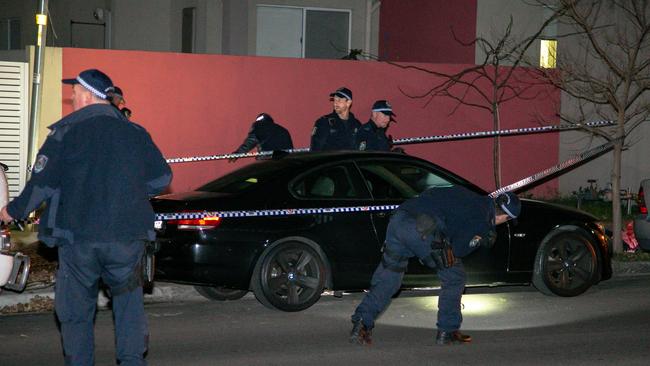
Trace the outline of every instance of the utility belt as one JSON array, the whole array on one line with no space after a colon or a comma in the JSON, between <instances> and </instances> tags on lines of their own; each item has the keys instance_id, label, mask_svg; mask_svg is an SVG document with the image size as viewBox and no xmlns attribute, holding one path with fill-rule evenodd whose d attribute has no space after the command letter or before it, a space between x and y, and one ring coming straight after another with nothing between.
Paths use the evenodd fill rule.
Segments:
<instances>
[{"instance_id":1,"label":"utility belt","mask_svg":"<svg viewBox=\"0 0 650 366\"><path fill-rule=\"evenodd\" d=\"M453 266L456 261L452 246L444 236L440 241L433 241L431 244L431 256L433 260L438 268L449 268Z\"/></svg>"}]
</instances>

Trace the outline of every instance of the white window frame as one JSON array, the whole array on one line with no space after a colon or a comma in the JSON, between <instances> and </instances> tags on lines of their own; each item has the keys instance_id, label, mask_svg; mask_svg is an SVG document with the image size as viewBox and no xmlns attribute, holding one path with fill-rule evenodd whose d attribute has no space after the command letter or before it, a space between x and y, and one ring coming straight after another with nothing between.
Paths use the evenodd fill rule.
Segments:
<instances>
[{"instance_id":1,"label":"white window frame","mask_svg":"<svg viewBox=\"0 0 650 366\"><path fill-rule=\"evenodd\" d=\"M305 59L305 45L306 23L306 19L307 11L320 11L337 12L348 13L348 36L346 53L351 49L352 39L352 9L342 9L330 8L314 7L292 6L288 5L266 4L256 4L256 17L255 15L256 22L256 28L257 26L257 9L260 7L290 8L295 9L302 9L302 33L301 54L301 58Z\"/></svg>"}]
</instances>

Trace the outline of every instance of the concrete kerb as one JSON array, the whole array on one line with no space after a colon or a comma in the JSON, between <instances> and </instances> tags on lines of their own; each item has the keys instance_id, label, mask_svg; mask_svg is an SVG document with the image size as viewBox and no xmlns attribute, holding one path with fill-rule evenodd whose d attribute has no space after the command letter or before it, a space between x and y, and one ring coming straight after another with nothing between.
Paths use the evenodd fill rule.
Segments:
<instances>
[{"instance_id":1,"label":"concrete kerb","mask_svg":"<svg viewBox=\"0 0 650 366\"><path fill-rule=\"evenodd\" d=\"M187 301L206 300L190 285L184 285L161 282L157 282L151 294L145 294L145 304L152 303L158 303L178 301ZM54 286L49 286L36 289L28 289L21 293L4 290L0 293L0 308L15 306L21 304L29 304L36 296L54 299ZM624 277L650 274L650 262L629 262L613 261L612 265L614 273L614 277ZM98 308L106 308L109 300L101 291L98 297Z\"/></svg>"}]
</instances>

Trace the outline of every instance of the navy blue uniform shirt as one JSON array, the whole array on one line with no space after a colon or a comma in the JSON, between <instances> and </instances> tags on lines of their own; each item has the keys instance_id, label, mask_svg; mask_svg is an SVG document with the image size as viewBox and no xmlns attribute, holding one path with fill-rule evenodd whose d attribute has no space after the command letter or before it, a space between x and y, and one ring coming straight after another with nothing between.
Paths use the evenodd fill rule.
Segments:
<instances>
[{"instance_id":1,"label":"navy blue uniform shirt","mask_svg":"<svg viewBox=\"0 0 650 366\"><path fill-rule=\"evenodd\" d=\"M354 150L357 150L356 139L357 133L362 124L355 118L354 114L350 112L347 120L341 120L337 113L333 112L319 118L315 123L311 139L310 151Z\"/></svg>"},{"instance_id":2,"label":"navy blue uniform shirt","mask_svg":"<svg viewBox=\"0 0 650 366\"><path fill-rule=\"evenodd\" d=\"M46 201L47 206L40 219L39 230L39 239L50 246L76 242L109 242L144 239L155 240L153 228L154 213L149 201L150 197L163 191L171 181L172 174L169 166L145 129L129 121L115 108L108 104L92 104L72 113L49 127L50 132L37 157L31 177L21 194L7 206L9 214L16 219L22 219Z\"/></svg>"},{"instance_id":3,"label":"navy blue uniform shirt","mask_svg":"<svg viewBox=\"0 0 650 366\"><path fill-rule=\"evenodd\" d=\"M478 247L471 247L470 242L474 236L487 237L488 233L495 229L495 212L494 201L490 197L481 195L461 186L437 187L426 190L419 195L404 202L398 209L408 212L414 216L421 213L427 214L436 220L438 229L447 237L452 246L455 256L462 258L474 251Z\"/></svg>"},{"instance_id":4,"label":"navy blue uniform shirt","mask_svg":"<svg viewBox=\"0 0 650 366\"><path fill-rule=\"evenodd\" d=\"M357 145L358 150L377 151L390 151L391 147L391 140L386 135L386 128L380 128L371 120L370 120L361 127L357 134Z\"/></svg>"},{"instance_id":5,"label":"navy blue uniform shirt","mask_svg":"<svg viewBox=\"0 0 650 366\"><path fill-rule=\"evenodd\" d=\"M234 153L245 153L250 151L256 146L258 147L258 151L269 151L293 149L293 145L291 137L288 131L284 127L266 119L262 119L261 121L254 121L248 134L244 141Z\"/></svg>"}]
</instances>

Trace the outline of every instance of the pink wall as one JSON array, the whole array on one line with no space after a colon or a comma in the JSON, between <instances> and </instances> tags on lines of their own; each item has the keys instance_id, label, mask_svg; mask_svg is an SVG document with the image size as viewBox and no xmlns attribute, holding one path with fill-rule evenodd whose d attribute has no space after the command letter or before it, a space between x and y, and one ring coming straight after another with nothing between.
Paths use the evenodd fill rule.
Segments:
<instances>
[{"instance_id":1,"label":"pink wall","mask_svg":"<svg viewBox=\"0 0 650 366\"><path fill-rule=\"evenodd\" d=\"M408 62L453 63L474 63L474 46L464 46L453 38L453 34L467 44L476 38L476 0L382 0L380 10L379 55L381 60Z\"/></svg>"},{"instance_id":2,"label":"pink wall","mask_svg":"<svg viewBox=\"0 0 650 366\"><path fill-rule=\"evenodd\" d=\"M409 98L400 89L408 93L422 92L439 80L420 71L401 69L384 63L359 61L290 59L278 58L97 50L65 48L63 52L63 77L73 77L81 70L94 67L105 71L124 91L128 107L133 110L133 119L147 128L166 157L209 155L231 152L241 143L256 115L261 112L268 112L291 132L296 147L308 147L314 120L332 110L328 94L343 84L352 89L354 96L353 111L362 122L368 121L372 101L387 98L394 107L399 123L391 125L390 134L397 138L488 130L492 129L491 114L479 109L464 107L449 116L453 105L449 99L440 97L431 101ZM493 188L491 150L491 139L476 140L405 146L407 152L430 160L456 172L488 190ZM509 183L556 164L558 157L558 134L503 138L503 182ZM543 116L550 122L557 123L553 107L559 103L559 93L553 90L550 97L539 96L531 101L514 100L502 106L503 129L538 125L537 116ZM225 161L173 164L174 176L172 191L192 189L239 166L250 163L252 159L241 159L232 165ZM417 65L447 72L463 69L463 65ZM554 180L536 190L536 194L552 191L558 187ZM71 112L70 100L64 100L64 114ZM69 87L64 87L64 99L69 96Z\"/></svg>"}]
</instances>

